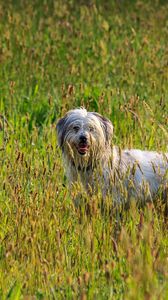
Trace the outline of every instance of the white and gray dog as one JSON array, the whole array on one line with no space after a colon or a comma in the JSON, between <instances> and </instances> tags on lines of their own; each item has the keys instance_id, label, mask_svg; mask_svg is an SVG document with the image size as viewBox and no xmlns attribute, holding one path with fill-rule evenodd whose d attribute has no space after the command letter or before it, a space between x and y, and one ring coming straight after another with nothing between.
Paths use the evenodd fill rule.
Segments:
<instances>
[{"instance_id":1,"label":"white and gray dog","mask_svg":"<svg viewBox=\"0 0 168 300\"><path fill-rule=\"evenodd\" d=\"M142 151L137 149L125 150L120 150L117 146L112 146L113 126L110 120L95 112L89 112L83 108L68 111L65 116L58 121L56 128L58 136L58 143L62 151L66 172L70 185L80 180L86 191L93 194L100 187L104 198L107 194L111 194L114 200L118 202L124 201L131 197L138 199L145 200L149 199L152 200L154 195L158 192L159 188L163 187L166 192L168 181L167 177L168 163L168 154L163 154L151 151Z\"/></svg>"}]
</instances>

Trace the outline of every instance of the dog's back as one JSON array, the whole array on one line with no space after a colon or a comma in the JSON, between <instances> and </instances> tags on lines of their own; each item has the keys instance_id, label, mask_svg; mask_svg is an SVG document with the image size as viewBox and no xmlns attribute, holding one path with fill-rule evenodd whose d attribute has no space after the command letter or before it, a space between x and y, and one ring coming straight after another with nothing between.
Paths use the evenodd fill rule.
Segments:
<instances>
[{"instance_id":1,"label":"dog's back","mask_svg":"<svg viewBox=\"0 0 168 300\"><path fill-rule=\"evenodd\" d=\"M168 154L161 154L157 152L149 151L143 151L136 149L133 149L129 150L124 150L121 152L121 156L122 166L126 173L129 168L130 170L130 176L128 177L132 179L134 183L136 188L141 192L148 186L149 190L147 191L149 192L151 196L158 191L159 188L161 184L165 184L167 181L166 177L168 168Z\"/></svg>"}]
</instances>

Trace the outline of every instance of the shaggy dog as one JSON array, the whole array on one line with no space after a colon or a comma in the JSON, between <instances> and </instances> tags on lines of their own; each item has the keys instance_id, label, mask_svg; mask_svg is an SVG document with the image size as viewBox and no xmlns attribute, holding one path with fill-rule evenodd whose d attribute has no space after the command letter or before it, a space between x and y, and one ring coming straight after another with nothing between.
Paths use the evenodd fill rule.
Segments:
<instances>
[{"instance_id":1,"label":"shaggy dog","mask_svg":"<svg viewBox=\"0 0 168 300\"><path fill-rule=\"evenodd\" d=\"M115 146L112 146L113 126L111 122L106 118L95 112L89 112L83 108L71 110L62 118L58 122L56 126L58 137L58 143L62 151L66 172L70 186L80 180L86 191L90 193L95 193L100 186L104 198L109 192L115 201L119 202L124 201L131 197L143 200L152 200L153 196L157 193L160 187L166 187L168 182L166 175L168 168L168 154L162 154L150 151L143 151L134 149L128 150L121 150Z\"/></svg>"}]
</instances>

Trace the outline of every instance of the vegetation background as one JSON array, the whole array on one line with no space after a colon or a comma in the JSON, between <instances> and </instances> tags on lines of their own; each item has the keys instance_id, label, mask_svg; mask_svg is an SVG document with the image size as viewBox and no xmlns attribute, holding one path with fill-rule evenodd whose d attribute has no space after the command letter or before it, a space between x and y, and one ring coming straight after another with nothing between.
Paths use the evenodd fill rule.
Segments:
<instances>
[{"instance_id":1,"label":"vegetation background","mask_svg":"<svg viewBox=\"0 0 168 300\"><path fill-rule=\"evenodd\" d=\"M90 110L97 111L112 120L115 129L114 142L122 147L135 147L152 150L167 151L168 131L168 1L144 0L79 1L11 0L0 0L0 241L0 299L151 299L168 299L168 224L165 205L158 196L157 205L150 204L143 208L138 208L134 205L127 211L122 212L120 220L116 218L116 212L109 213L112 200L108 202L104 213L101 212L99 194L91 199L86 198L80 210L76 210L73 204L73 195L69 195L63 170L61 155L57 145L55 126L57 119L71 108L83 106Z\"/></svg>"}]
</instances>

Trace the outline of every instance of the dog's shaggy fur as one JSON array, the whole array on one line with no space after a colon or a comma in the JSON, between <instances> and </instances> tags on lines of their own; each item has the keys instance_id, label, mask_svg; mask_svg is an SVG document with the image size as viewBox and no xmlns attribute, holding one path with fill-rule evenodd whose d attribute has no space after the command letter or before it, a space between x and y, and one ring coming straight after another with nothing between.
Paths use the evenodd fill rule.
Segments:
<instances>
[{"instance_id":1,"label":"dog's shaggy fur","mask_svg":"<svg viewBox=\"0 0 168 300\"><path fill-rule=\"evenodd\" d=\"M106 118L95 112L88 112L83 108L70 110L63 118L59 120L56 127L58 136L58 142L62 151L68 180L72 186L79 178L87 192L94 193L100 186L104 197L108 193L112 194L115 201L123 201L131 197L143 200L152 199L161 186L166 187L168 181L166 177L168 168L168 154L161 154L156 152L136 150L134 149L121 151L116 146L112 146L113 126L111 122Z\"/></svg>"}]
</instances>

